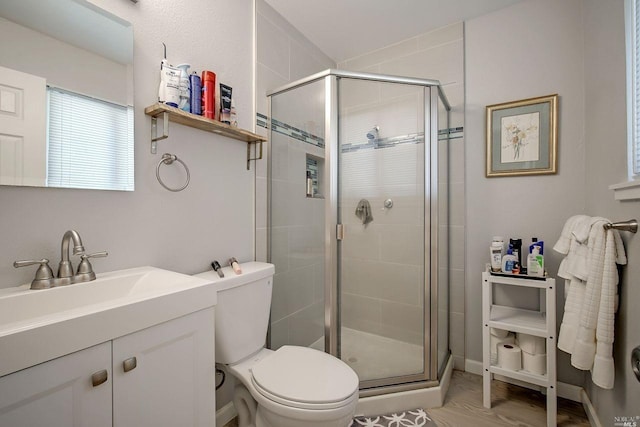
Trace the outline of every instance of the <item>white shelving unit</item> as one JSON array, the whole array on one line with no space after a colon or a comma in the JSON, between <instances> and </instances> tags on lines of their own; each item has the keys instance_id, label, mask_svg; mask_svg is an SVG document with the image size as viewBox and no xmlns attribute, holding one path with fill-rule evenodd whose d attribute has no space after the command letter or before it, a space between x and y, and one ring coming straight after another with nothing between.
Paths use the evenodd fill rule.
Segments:
<instances>
[{"instance_id":1,"label":"white shelving unit","mask_svg":"<svg viewBox=\"0 0 640 427\"><path fill-rule=\"evenodd\" d=\"M508 277L493 275L488 272L483 272L482 306L483 326L483 403L485 408L491 408L491 381L494 374L536 385L546 389L547 403L547 427L556 427L557 408L556 336L556 297L555 278L537 279L522 277ZM546 338L547 370L546 375L540 375L521 370L516 371L500 367L491 361L491 341L490 328L495 328ZM540 294L540 310L535 311L494 304L493 289L495 284L538 289Z\"/></svg>"}]
</instances>

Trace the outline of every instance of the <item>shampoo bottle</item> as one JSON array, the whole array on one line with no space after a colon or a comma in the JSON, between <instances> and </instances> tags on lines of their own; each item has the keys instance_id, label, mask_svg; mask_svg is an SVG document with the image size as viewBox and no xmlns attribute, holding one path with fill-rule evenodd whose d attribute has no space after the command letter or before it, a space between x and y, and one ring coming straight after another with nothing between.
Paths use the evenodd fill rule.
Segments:
<instances>
[{"instance_id":1,"label":"shampoo bottle","mask_svg":"<svg viewBox=\"0 0 640 427\"><path fill-rule=\"evenodd\" d=\"M313 180L311 175L311 171L306 170L306 196L309 197L313 197Z\"/></svg>"},{"instance_id":2,"label":"shampoo bottle","mask_svg":"<svg viewBox=\"0 0 640 427\"><path fill-rule=\"evenodd\" d=\"M532 251L528 256L527 269L527 274L531 276L541 277L544 276L544 259L542 254L540 254L540 246L533 246Z\"/></svg>"},{"instance_id":3,"label":"shampoo bottle","mask_svg":"<svg viewBox=\"0 0 640 427\"><path fill-rule=\"evenodd\" d=\"M507 252L507 254L503 257L502 258L502 271L506 273L512 273L516 263L518 262L518 260L517 256L513 255L513 251L512 247L510 247Z\"/></svg>"},{"instance_id":4,"label":"shampoo bottle","mask_svg":"<svg viewBox=\"0 0 640 427\"><path fill-rule=\"evenodd\" d=\"M201 101L202 92L201 89L201 79L194 70L190 78L190 100L191 106L190 111L192 114L201 115L202 113L201 106L202 108Z\"/></svg>"}]
</instances>

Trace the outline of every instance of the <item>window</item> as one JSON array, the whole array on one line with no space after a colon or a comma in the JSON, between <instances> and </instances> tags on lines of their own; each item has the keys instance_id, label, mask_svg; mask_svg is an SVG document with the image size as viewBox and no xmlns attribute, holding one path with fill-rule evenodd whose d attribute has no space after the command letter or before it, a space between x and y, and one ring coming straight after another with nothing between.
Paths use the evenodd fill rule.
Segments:
<instances>
[{"instance_id":1,"label":"window","mask_svg":"<svg viewBox=\"0 0 640 427\"><path fill-rule=\"evenodd\" d=\"M640 177L640 0L625 0L625 7L627 42L627 93L630 94L627 101L629 154L629 173L630 177Z\"/></svg>"},{"instance_id":2,"label":"window","mask_svg":"<svg viewBox=\"0 0 640 427\"><path fill-rule=\"evenodd\" d=\"M47 185L51 187L84 188L134 191L133 160L133 108L104 101L56 88L48 87L48 158Z\"/></svg>"},{"instance_id":3,"label":"window","mask_svg":"<svg viewBox=\"0 0 640 427\"><path fill-rule=\"evenodd\" d=\"M628 149L628 180L614 185L610 185L609 189L614 190L614 196L616 200L640 200L640 0L625 0L626 57L627 61L627 127Z\"/></svg>"}]
</instances>

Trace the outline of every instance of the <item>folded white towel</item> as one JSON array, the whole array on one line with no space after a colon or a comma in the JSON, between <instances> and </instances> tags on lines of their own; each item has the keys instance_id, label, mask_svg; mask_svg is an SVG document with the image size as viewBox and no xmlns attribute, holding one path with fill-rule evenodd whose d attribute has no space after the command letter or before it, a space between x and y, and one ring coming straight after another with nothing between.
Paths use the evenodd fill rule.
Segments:
<instances>
[{"instance_id":1,"label":"folded white towel","mask_svg":"<svg viewBox=\"0 0 640 427\"><path fill-rule=\"evenodd\" d=\"M614 336L614 323L618 300L617 290L618 276L616 264L626 264L626 258L623 243L617 230L605 230L603 226L609 221L603 218L586 218L578 216L569 219L565 227L570 229L571 237L568 240L565 232L553 249L565 250L568 241L569 249L561 265L562 277L566 277L565 285L568 289L564 315L558 339L558 348L572 355L571 362L574 367L585 370L591 370L593 383L605 389L613 388L615 371L612 351Z\"/></svg>"}]
</instances>

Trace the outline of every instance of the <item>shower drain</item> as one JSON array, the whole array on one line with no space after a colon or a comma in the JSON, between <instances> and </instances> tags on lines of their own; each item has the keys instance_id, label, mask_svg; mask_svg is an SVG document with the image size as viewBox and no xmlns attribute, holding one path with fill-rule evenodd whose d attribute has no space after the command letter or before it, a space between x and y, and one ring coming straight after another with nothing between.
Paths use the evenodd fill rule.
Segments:
<instances>
[{"instance_id":1,"label":"shower drain","mask_svg":"<svg viewBox=\"0 0 640 427\"><path fill-rule=\"evenodd\" d=\"M359 362L357 361L359 360L355 357L349 357L348 360L348 362L355 363Z\"/></svg>"}]
</instances>

